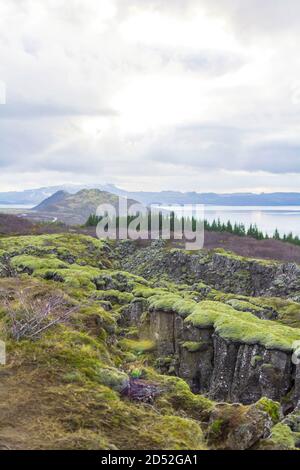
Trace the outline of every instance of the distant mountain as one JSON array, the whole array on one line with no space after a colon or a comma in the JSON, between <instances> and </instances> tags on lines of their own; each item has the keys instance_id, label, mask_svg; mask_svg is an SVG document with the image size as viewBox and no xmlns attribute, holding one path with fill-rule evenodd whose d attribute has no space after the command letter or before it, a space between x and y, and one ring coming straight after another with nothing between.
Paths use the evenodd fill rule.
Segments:
<instances>
[{"instance_id":1,"label":"distant mountain","mask_svg":"<svg viewBox=\"0 0 300 470\"><path fill-rule=\"evenodd\" d=\"M33 210L40 211L54 211L58 210L60 205L65 203L65 202L70 195L67 191L60 190L44 200L39 204L37 206L33 208Z\"/></svg>"},{"instance_id":2,"label":"distant mountain","mask_svg":"<svg viewBox=\"0 0 300 470\"><path fill-rule=\"evenodd\" d=\"M33 189L26 190L22 191L0 192L0 204L11 205L30 205L34 206L37 205L54 194L59 191L65 191L69 193L73 194L83 189L91 189L95 188L106 191L110 192L114 192L115 186L108 184L103 184L101 185L94 185L90 186L86 185L64 185L48 187L44 187Z\"/></svg>"},{"instance_id":3,"label":"distant mountain","mask_svg":"<svg viewBox=\"0 0 300 470\"><path fill-rule=\"evenodd\" d=\"M227 206L291 206L300 205L300 193L283 193L285 192L256 194L252 193L240 193L224 194L208 193L186 192L186 193L174 191L148 192L128 192L120 190L118 194L136 199L137 200L146 205L155 204L201 204Z\"/></svg>"},{"instance_id":4,"label":"distant mountain","mask_svg":"<svg viewBox=\"0 0 300 470\"><path fill-rule=\"evenodd\" d=\"M90 214L95 214L98 206L104 203L110 204L117 208L119 203L119 197L111 193L97 189L85 189L73 194L71 194L65 191L59 191L54 194L32 209L34 212L38 212L42 216L51 216L55 219L62 221L68 224L82 224L86 222ZM137 202L128 198L128 204L129 206Z\"/></svg>"},{"instance_id":5,"label":"distant mountain","mask_svg":"<svg viewBox=\"0 0 300 470\"><path fill-rule=\"evenodd\" d=\"M17 192L0 192L0 204L11 205L23 204L35 206L56 193L62 191L72 194L84 189L96 189L110 193L119 196L123 196L141 202L145 205L155 204L201 204L239 206L265 206L300 205L300 192L287 192L265 193L258 194L250 193L230 193L226 194L210 193L185 192L173 191L149 192L138 191L134 192L126 191L111 184L101 184L97 185L65 185L49 187L45 187Z\"/></svg>"}]
</instances>

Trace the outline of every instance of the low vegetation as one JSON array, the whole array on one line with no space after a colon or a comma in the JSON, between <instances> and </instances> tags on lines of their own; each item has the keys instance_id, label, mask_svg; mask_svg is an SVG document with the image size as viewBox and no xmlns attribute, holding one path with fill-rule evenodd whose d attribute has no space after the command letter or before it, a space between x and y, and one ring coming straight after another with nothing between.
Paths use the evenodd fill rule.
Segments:
<instances>
[{"instance_id":1,"label":"low vegetation","mask_svg":"<svg viewBox=\"0 0 300 470\"><path fill-rule=\"evenodd\" d=\"M271 238L280 241L289 243L300 246L300 237L291 233L281 235L277 229L276 229L271 237L258 228L257 224L251 224L247 229L243 223L236 223L232 224L228 219L227 223L222 222L218 219L211 222L205 219L203 222L204 228L207 232L227 233L243 237L250 237L259 240L267 240ZM160 232L164 226L170 227L171 232L176 231L176 227L180 227L183 223L185 227L189 227L191 231L196 231L197 224L199 224L199 221L193 217L181 218L172 211L167 215L160 212L158 215L158 225ZM127 227L136 219L137 215L128 215L126 218L117 216L111 219L111 224L119 229L121 225ZM85 224L86 227L96 227L103 217L94 214L90 214ZM147 216L139 215L139 220L142 220L141 224L151 230L151 214Z\"/></svg>"},{"instance_id":2,"label":"low vegetation","mask_svg":"<svg viewBox=\"0 0 300 470\"><path fill-rule=\"evenodd\" d=\"M7 343L7 364L1 367L1 385L0 392L1 410L0 441L3 449L166 449L171 450L207 449L213 441L221 438L226 421L237 427L245 425L249 408L241 404L238 410L228 403L230 419L220 413L215 419L211 418L218 405L207 397L192 392L188 384L177 375L170 358L169 374L162 374L155 351L155 342L139 333L138 324L128 325L124 320L127 308L141 304L146 306L145 316L154 314L155 309L180 315L186 323L199 328L214 327L220 336L230 340L250 343L257 342L267 347L290 351L294 340L299 338L300 330L287 325L297 326L297 303L286 300L253 298L222 293L203 283L178 284L167 277L161 277L156 283L120 269L120 260L113 245L87 236L75 234L38 235L0 238L0 339ZM279 434L292 445L287 429L278 428L279 406L270 400L261 400L259 410L272 418L273 425L272 442L278 441ZM203 345L201 341L186 341L181 345L188 352L201 354ZM261 320L255 314L269 308L277 311L279 319L275 321Z\"/></svg>"}]
</instances>

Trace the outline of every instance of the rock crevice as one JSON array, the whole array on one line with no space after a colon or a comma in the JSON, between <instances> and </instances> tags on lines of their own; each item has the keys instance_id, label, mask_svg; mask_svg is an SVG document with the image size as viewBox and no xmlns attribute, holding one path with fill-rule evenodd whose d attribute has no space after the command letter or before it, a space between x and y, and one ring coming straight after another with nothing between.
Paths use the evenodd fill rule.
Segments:
<instances>
[{"instance_id":1,"label":"rock crevice","mask_svg":"<svg viewBox=\"0 0 300 470\"><path fill-rule=\"evenodd\" d=\"M278 349L269 349L260 344L249 344L222 338L213 327L197 327L186 321L177 313L154 309L148 313L146 321L148 327L142 327L143 335L147 335L156 345L156 354L159 359L175 357L175 373L186 381L195 393L204 394L217 401L234 402L245 404L253 404L262 397L266 397L276 401L280 401L288 411L294 408L300 400L300 365L294 365L292 359L292 352ZM145 301L135 302L133 311L135 325L139 315L141 316L145 306Z\"/></svg>"}]
</instances>

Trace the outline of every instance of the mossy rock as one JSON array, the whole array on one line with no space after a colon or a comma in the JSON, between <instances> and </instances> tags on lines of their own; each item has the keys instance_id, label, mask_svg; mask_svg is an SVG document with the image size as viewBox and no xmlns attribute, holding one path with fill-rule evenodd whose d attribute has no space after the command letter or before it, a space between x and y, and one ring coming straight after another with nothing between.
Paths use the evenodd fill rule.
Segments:
<instances>
[{"instance_id":1,"label":"mossy rock","mask_svg":"<svg viewBox=\"0 0 300 470\"><path fill-rule=\"evenodd\" d=\"M150 310L170 312L170 314L175 313L185 318L184 322L190 324L197 328L214 328L217 333L224 339L236 342L251 344L259 344L268 349L276 349L289 352L293 351L295 341L299 340L300 336L300 329L292 328L278 323L274 321L260 319L247 311L242 314L229 305L215 301L204 301L197 303L192 300L187 300L178 294L156 294L148 298Z\"/></svg>"},{"instance_id":2,"label":"mossy rock","mask_svg":"<svg viewBox=\"0 0 300 470\"><path fill-rule=\"evenodd\" d=\"M262 409L265 412L270 416L274 424L277 424L281 418L280 403L274 401L265 397L262 397L257 403L258 408Z\"/></svg>"},{"instance_id":3,"label":"mossy rock","mask_svg":"<svg viewBox=\"0 0 300 470\"><path fill-rule=\"evenodd\" d=\"M235 310L243 312L248 312L259 315L260 314L265 310L247 301L236 299L231 299L226 302L226 303L235 309Z\"/></svg>"},{"instance_id":4,"label":"mossy rock","mask_svg":"<svg viewBox=\"0 0 300 470\"><path fill-rule=\"evenodd\" d=\"M101 262L108 266L111 265L111 261L107 258L107 243L92 237L84 235L64 233L62 234L52 234L28 236L9 237L0 239L0 257L7 254L10 256L24 255L41 256L53 254L63 261L70 259L72 263L75 259L78 264L83 263L88 264L97 268Z\"/></svg>"},{"instance_id":5,"label":"mossy rock","mask_svg":"<svg viewBox=\"0 0 300 470\"><path fill-rule=\"evenodd\" d=\"M201 351L201 350L205 344L206 343L200 342L187 341L182 344L182 347L188 351L189 352L193 353Z\"/></svg>"},{"instance_id":6,"label":"mossy rock","mask_svg":"<svg viewBox=\"0 0 300 470\"><path fill-rule=\"evenodd\" d=\"M117 290L104 290L102 291L97 291L96 294L97 298L101 300L104 300L121 305L127 304L131 302L134 298L132 294L130 293L125 292L121 292Z\"/></svg>"},{"instance_id":7,"label":"mossy rock","mask_svg":"<svg viewBox=\"0 0 300 470\"><path fill-rule=\"evenodd\" d=\"M259 344L269 349L277 349L289 352L293 351L293 345L300 337L300 329L296 329L281 325L273 321L259 319L246 311L242 315L232 308L219 302L203 301L195 307L193 313L186 318L185 322L190 323L194 326L200 328L214 327L217 333L223 338L228 340L250 344Z\"/></svg>"},{"instance_id":8,"label":"mossy rock","mask_svg":"<svg viewBox=\"0 0 300 470\"><path fill-rule=\"evenodd\" d=\"M263 450L297 450L296 443L300 443L300 433L294 433L286 424L278 423L272 428L271 432L271 436L267 439L262 440L259 444L258 449Z\"/></svg>"},{"instance_id":9,"label":"mossy rock","mask_svg":"<svg viewBox=\"0 0 300 470\"><path fill-rule=\"evenodd\" d=\"M128 387L129 383L129 379L128 375L114 368L99 368L96 375L96 380L100 383L112 389L117 392L122 392Z\"/></svg>"}]
</instances>

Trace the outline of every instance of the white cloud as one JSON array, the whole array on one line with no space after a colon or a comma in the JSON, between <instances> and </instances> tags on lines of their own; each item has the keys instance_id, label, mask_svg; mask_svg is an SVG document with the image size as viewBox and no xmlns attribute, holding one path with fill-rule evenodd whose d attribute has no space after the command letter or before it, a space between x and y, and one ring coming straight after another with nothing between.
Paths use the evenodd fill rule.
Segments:
<instances>
[{"instance_id":1,"label":"white cloud","mask_svg":"<svg viewBox=\"0 0 300 470\"><path fill-rule=\"evenodd\" d=\"M160 0L75 0L71 2L60 0L15 0L10 2L0 0L0 34L1 80L7 84L7 104L0 107L0 178L1 188L22 187L35 182L39 185L64 181L89 182L102 179L135 189L152 188L181 189L216 190L279 189L281 174L283 187L288 181L294 188L299 184L300 164L299 120L300 116L300 61L298 51L300 36L299 20L300 6L298 0L242 0L175 0L171 2ZM20 181L17 175L22 173L27 176Z\"/></svg>"}]
</instances>

